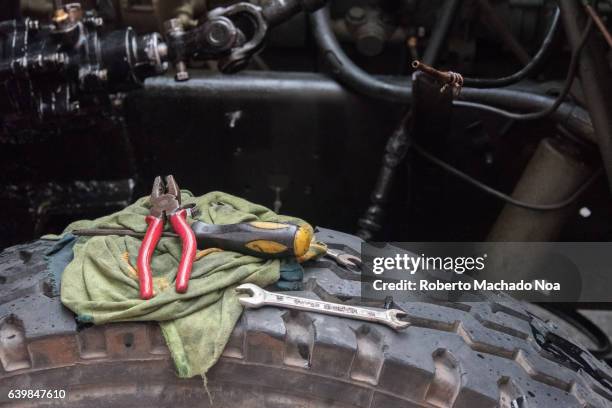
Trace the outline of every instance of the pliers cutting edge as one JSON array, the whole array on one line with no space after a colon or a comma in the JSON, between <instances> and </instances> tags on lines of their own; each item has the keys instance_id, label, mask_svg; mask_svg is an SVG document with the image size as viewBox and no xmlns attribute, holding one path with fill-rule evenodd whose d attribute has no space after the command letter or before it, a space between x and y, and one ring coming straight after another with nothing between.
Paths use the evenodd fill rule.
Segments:
<instances>
[{"instance_id":1,"label":"pliers cutting edge","mask_svg":"<svg viewBox=\"0 0 612 408\"><path fill-rule=\"evenodd\" d=\"M140 298L149 299L154 296L153 289L152 273L150 265L153 253L162 234L166 218L169 220L175 232L180 236L182 243L182 253L176 276L176 292L185 293L187 290L197 246L195 234L186 220L187 210L181 206L180 190L172 175L167 175L165 186L159 176L155 178L150 198L151 207L150 214L145 218L148 226L138 254L137 262L140 290Z\"/></svg>"}]
</instances>

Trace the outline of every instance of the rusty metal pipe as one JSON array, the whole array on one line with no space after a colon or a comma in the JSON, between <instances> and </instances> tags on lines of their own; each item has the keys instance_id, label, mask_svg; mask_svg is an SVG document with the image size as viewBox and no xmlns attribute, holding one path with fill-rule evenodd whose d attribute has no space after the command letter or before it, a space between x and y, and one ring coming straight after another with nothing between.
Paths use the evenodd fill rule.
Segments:
<instances>
[{"instance_id":1,"label":"rusty metal pipe","mask_svg":"<svg viewBox=\"0 0 612 408\"><path fill-rule=\"evenodd\" d=\"M610 80L611 72L606 60L603 43L591 37L582 51L579 66L581 85L584 92L586 106L590 114L596 139L608 178L609 187L612 191L612 114L612 81ZM574 0L559 0L563 21L569 42L573 48L577 47L580 41L582 28L587 17L581 3Z\"/></svg>"},{"instance_id":2,"label":"rusty metal pipe","mask_svg":"<svg viewBox=\"0 0 612 408\"><path fill-rule=\"evenodd\" d=\"M582 160L581 154L574 144L556 139L545 138L540 143L525 169L512 194L512 198L536 204L543 204L563 201L587 181L593 173L593 169ZM554 241L558 239L561 229L571 212L575 209L575 204L555 211L540 212L518 207L513 205L505 205L488 236L487 241L513 242L546 241Z\"/></svg>"},{"instance_id":3,"label":"rusty metal pipe","mask_svg":"<svg viewBox=\"0 0 612 408\"><path fill-rule=\"evenodd\" d=\"M451 75L449 71L442 71L435 68L427 64L417 60L415 60L410 64L414 70L420 71L432 77L441 82L446 83L451 81Z\"/></svg>"}]
</instances>

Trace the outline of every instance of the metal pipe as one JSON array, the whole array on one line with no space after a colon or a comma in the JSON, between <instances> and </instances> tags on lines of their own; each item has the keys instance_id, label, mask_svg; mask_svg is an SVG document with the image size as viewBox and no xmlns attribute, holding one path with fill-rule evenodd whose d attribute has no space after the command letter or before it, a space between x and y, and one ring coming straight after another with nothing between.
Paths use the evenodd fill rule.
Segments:
<instances>
[{"instance_id":1,"label":"metal pipe","mask_svg":"<svg viewBox=\"0 0 612 408\"><path fill-rule=\"evenodd\" d=\"M341 83L356 92L369 97L408 105L411 101L412 91L409 78L399 77L389 78L376 77L369 74L356 65L343 51L332 30L329 21L329 11L326 7L312 14L311 21L313 25L315 38L323 57L331 68L331 74ZM461 100L490 104L495 106L528 111L541 111L554 103L554 99L534 93L518 91L514 89L505 88L501 89L481 89L464 87L461 92ZM574 133L592 141L594 140L593 132L588 114L583 109L572 103L567 102L562 104L550 115L550 119L565 126Z\"/></svg>"},{"instance_id":2,"label":"metal pipe","mask_svg":"<svg viewBox=\"0 0 612 408\"><path fill-rule=\"evenodd\" d=\"M610 187L612 190L612 114L612 83L609 78L611 74L605 59L606 54L601 42L591 39L585 46L582 52L579 69L582 88L584 92L586 106L590 114L594 131ZM569 42L573 48L577 47L586 18L584 10L576 0L559 0L563 20Z\"/></svg>"},{"instance_id":3,"label":"metal pipe","mask_svg":"<svg viewBox=\"0 0 612 408\"><path fill-rule=\"evenodd\" d=\"M541 141L516 185L512 195L514 199L537 204L543 204L557 202L564 200L586 182L593 173L593 169L582 161L579 150L573 144L550 138L546 138ZM544 212L535 211L511 205L505 205L488 236L487 241L514 242L525 242L554 241L558 239L561 228L575 207L574 205L559 210Z\"/></svg>"},{"instance_id":4,"label":"metal pipe","mask_svg":"<svg viewBox=\"0 0 612 408\"><path fill-rule=\"evenodd\" d=\"M244 72L231 76L194 70L191 81L177 82L170 76L153 77L145 80L145 90L170 93L179 92L183 95L194 94L208 94L214 97L224 92L235 92L246 98L261 98L263 94L275 93L288 95L293 92L302 92L306 89L333 97L342 98L355 97L354 93L323 74L313 73L281 72ZM483 103L506 108L528 111L542 110L554 103L554 98L519 88L481 89L464 87L460 96L463 100ZM404 96L406 105L411 104L412 90L412 81L408 78L400 77L358 76L354 76L351 70L341 66L342 73L334 72L342 83L354 84L367 95L376 95L390 91L387 95L397 95L399 91ZM576 104L566 101L550 116L551 120L563 126L573 133L591 142L595 141L593 130L588 113ZM381 83L385 85L385 90L374 89ZM364 77L366 82L361 82Z\"/></svg>"},{"instance_id":5,"label":"metal pipe","mask_svg":"<svg viewBox=\"0 0 612 408\"><path fill-rule=\"evenodd\" d=\"M312 12L322 7L326 4L327 0L270 0L263 2L262 9L264 18L271 28L286 21L301 11Z\"/></svg>"},{"instance_id":6,"label":"metal pipe","mask_svg":"<svg viewBox=\"0 0 612 408\"><path fill-rule=\"evenodd\" d=\"M454 20L458 9L461 4L461 0L447 0L443 2L443 8L441 12L440 17L436 23L435 31L433 31L423 56L423 60L426 64L435 65L437 61L442 46L445 42Z\"/></svg>"}]
</instances>

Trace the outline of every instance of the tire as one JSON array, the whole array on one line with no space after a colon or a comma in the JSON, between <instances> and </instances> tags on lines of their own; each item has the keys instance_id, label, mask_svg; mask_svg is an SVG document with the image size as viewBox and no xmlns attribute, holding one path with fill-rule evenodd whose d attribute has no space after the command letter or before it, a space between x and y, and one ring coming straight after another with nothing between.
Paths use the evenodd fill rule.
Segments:
<instances>
[{"instance_id":1,"label":"tire","mask_svg":"<svg viewBox=\"0 0 612 408\"><path fill-rule=\"evenodd\" d=\"M561 336L553 323L539 319L520 304L501 294L485 293L486 301L467 304L410 303L397 305L407 311L411 326L400 333L381 325L317 314L268 308L245 311L221 359L208 375L208 385L215 407L459 407L608 407L612 398L612 370L577 345L572 359L541 346L543 332ZM173 364L157 325L148 323L118 323L77 330L72 314L61 305L55 283L48 273L44 254L53 244L44 240L6 249L0 256L0 403L9 406L111 406L115 407L158 406L187 407L211 405L200 378L180 379L175 376ZM360 292L359 273L338 267L330 261L319 260L306 267L305 290L298 295L351 303ZM317 236L335 247L358 253L361 243L356 237L321 228ZM65 398L43 398L9 399L10 390L65 390Z\"/></svg>"}]
</instances>

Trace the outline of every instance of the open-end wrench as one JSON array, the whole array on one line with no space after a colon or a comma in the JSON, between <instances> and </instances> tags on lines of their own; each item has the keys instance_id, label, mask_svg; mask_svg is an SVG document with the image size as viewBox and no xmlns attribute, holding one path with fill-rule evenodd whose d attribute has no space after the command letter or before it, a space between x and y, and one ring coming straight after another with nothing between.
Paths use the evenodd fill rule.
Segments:
<instances>
[{"instance_id":1,"label":"open-end wrench","mask_svg":"<svg viewBox=\"0 0 612 408\"><path fill-rule=\"evenodd\" d=\"M328 248L324 256L332 259L339 265L345 267L360 268L362 264L361 258L357 256L344 252L330 248Z\"/></svg>"},{"instance_id":2,"label":"open-end wrench","mask_svg":"<svg viewBox=\"0 0 612 408\"><path fill-rule=\"evenodd\" d=\"M407 327L411 324L398 318L406 315L406 313L397 309L379 309L340 304L287 295L283 293L269 292L253 284L248 283L240 285L236 288L236 292L251 295L239 298L240 303L247 308L259 308L263 306L270 306L319 313L384 324L396 330L402 329Z\"/></svg>"}]
</instances>

